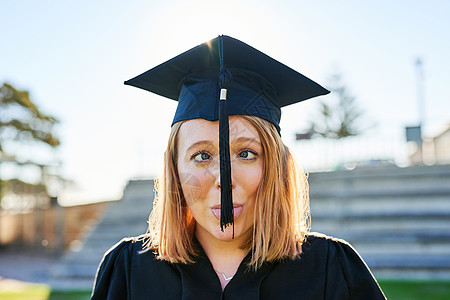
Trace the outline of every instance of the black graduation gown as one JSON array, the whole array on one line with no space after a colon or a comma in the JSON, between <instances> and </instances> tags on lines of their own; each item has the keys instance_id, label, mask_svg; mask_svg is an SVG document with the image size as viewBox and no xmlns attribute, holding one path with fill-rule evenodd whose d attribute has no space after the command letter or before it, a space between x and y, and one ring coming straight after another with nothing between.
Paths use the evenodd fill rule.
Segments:
<instances>
[{"instance_id":1,"label":"black graduation gown","mask_svg":"<svg viewBox=\"0 0 450 300\"><path fill-rule=\"evenodd\" d=\"M142 251L142 242L132 238L124 239L106 253L98 269L92 297L93 300L102 299L138 299L283 299L386 299L376 281L362 259L352 247L344 241L316 234L310 234L303 246L303 251L299 259L266 263L256 272L250 271L246 266L249 256L244 259L234 276L222 292L220 282L209 260L201 248L201 254L194 264L173 264L156 259L153 251Z\"/></svg>"}]
</instances>

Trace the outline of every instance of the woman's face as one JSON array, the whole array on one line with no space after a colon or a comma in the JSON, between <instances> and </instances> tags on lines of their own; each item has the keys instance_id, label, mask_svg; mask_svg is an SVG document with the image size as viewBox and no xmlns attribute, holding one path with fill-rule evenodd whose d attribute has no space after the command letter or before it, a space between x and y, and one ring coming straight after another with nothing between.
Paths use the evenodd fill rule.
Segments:
<instances>
[{"instance_id":1,"label":"woman's face","mask_svg":"<svg viewBox=\"0 0 450 300\"><path fill-rule=\"evenodd\" d=\"M218 121L214 122L198 119L193 119L182 124L178 136L178 171L183 192L188 206L196 222L196 235L208 239L218 239L224 241L232 241L233 227L229 226L222 232L220 226L220 205L221 201L220 192L219 141L219 132ZM239 116L230 116L230 147L232 191L235 223L234 228L235 240L246 237L245 233L252 227L256 195L263 173L263 154L259 135L251 123Z\"/></svg>"}]
</instances>

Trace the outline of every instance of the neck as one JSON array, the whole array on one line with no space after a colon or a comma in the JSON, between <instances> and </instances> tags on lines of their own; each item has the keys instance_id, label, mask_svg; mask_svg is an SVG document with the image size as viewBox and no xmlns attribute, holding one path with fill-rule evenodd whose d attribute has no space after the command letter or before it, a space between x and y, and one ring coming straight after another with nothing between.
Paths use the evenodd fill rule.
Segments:
<instances>
[{"instance_id":1,"label":"neck","mask_svg":"<svg viewBox=\"0 0 450 300\"><path fill-rule=\"evenodd\" d=\"M241 249L243 242L243 237L239 237L230 241L223 241L218 239L205 230L197 226L195 234L198 240L209 259L215 271L217 272L223 289L229 281L224 279L223 274L227 278L234 276L240 264L247 254L247 251Z\"/></svg>"},{"instance_id":2,"label":"neck","mask_svg":"<svg viewBox=\"0 0 450 300\"><path fill-rule=\"evenodd\" d=\"M208 232L201 228L197 227L195 233L196 237L200 243L206 254L211 261L218 261L222 260L227 262L231 259L235 257L241 257L240 262L247 255L247 251L241 249L244 242L243 237L239 237L234 239L230 241L224 241L217 238L213 236Z\"/></svg>"}]
</instances>

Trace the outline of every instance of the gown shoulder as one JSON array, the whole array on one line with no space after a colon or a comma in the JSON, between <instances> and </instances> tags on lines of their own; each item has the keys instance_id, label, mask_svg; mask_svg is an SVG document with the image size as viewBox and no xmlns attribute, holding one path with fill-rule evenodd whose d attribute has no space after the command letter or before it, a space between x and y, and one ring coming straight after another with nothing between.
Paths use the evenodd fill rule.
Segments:
<instances>
[{"instance_id":1,"label":"gown shoulder","mask_svg":"<svg viewBox=\"0 0 450 300\"><path fill-rule=\"evenodd\" d=\"M142 249L142 241L138 238L135 237L131 238L125 238L120 241L109 249L104 255L99 265L95 278L91 299L128 299L128 292L130 268L132 263L132 256L143 250Z\"/></svg>"},{"instance_id":2,"label":"gown shoulder","mask_svg":"<svg viewBox=\"0 0 450 300\"><path fill-rule=\"evenodd\" d=\"M322 260L326 271L325 290L326 298L335 299L386 299L384 295L372 273L358 252L347 241L317 233L311 233L308 237L303 247L305 255L309 252L319 255L323 255L327 258Z\"/></svg>"},{"instance_id":3,"label":"gown shoulder","mask_svg":"<svg viewBox=\"0 0 450 300\"><path fill-rule=\"evenodd\" d=\"M103 299L113 300L134 299L161 299L167 297L175 299L180 295L181 291L180 275L173 264L158 259L154 249L144 249L143 244L144 237L139 237L127 238L123 239L106 252L98 268L91 298L92 300Z\"/></svg>"}]
</instances>

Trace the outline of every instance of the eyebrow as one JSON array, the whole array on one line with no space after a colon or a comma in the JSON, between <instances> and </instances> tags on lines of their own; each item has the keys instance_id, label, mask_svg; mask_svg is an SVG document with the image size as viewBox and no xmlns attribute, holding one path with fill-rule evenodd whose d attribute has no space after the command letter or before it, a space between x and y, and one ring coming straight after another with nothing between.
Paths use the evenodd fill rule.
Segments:
<instances>
[{"instance_id":1,"label":"eyebrow","mask_svg":"<svg viewBox=\"0 0 450 300\"><path fill-rule=\"evenodd\" d=\"M205 145L203 144L209 145L213 144L212 142L207 140L202 140L204 141L199 141L194 143L187 148L186 152L189 152L191 149L196 147L200 145Z\"/></svg>"},{"instance_id":2,"label":"eyebrow","mask_svg":"<svg viewBox=\"0 0 450 300\"><path fill-rule=\"evenodd\" d=\"M258 143L256 144L261 145L261 143L258 139L254 138L246 137L240 137L233 139L231 143Z\"/></svg>"}]
</instances>

